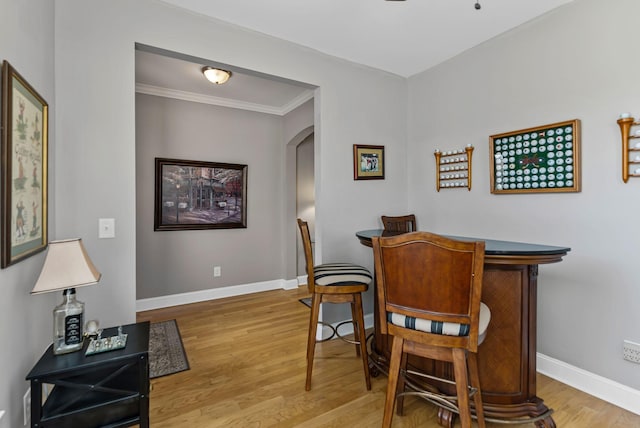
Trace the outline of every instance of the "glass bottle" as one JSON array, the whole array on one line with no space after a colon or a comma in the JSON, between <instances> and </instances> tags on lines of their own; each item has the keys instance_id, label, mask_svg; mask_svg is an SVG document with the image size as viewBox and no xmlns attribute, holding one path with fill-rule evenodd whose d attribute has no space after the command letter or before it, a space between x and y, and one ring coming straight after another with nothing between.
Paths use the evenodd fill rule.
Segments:
<instances>
[{"instance_id":1,"label":"glass bottle","mask_svg":"<svg viewBox=\"0 0 640 428\"><path fill-rule=\"evenodd\" d=\"M84 303L76 300L76 293L74 287L63 291L63 302L54 309L53 314L54 320L53 343L53 351L56 355L68 353L81 350L83 345L83 323Z\"/></svg>"}]
</instances>

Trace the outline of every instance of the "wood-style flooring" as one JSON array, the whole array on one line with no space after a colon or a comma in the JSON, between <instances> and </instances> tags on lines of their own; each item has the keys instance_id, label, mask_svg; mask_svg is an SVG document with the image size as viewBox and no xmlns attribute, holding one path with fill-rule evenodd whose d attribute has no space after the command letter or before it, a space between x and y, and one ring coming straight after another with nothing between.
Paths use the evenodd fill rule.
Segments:
<instances>
[{"instance_id":1,"label":"wood-style flooring","mask_svg":"<svg viewBox=\"0 0 640 428\"><path fill-rule=\"evenodd\" d=\"M190 365L190 370L151 380L150 419L152 428L235 427L256 427L355 428L380 427L387 380L383 375L372 379L372 391L366 391L361 361L356 355L354 347L338 339L317 344L311 392L305 392L305 354L309 309L297 300L308 295L305 287L294 290L278 290L138 313L138 321L177 320ZM640 427L640 416L624 410L542 375L538 375L538 395L555 411L554 420L559 428L601 428ZM393 428L436 427L436 407L418 398L406 397L404 416L394 416ZM487 423L487 427L496 428L504 425ZM520 428L529 425L506 425Z\"/></svg>"}]
</instances>

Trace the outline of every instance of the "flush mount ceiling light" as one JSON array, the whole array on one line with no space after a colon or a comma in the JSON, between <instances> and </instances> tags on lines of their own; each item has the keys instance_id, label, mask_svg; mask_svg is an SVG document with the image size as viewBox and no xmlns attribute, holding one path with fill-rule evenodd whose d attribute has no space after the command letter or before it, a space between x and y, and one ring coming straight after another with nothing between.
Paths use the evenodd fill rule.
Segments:
<instances>
[{"instance_id":1,"label":"flush mount ceiling light","mask_svg":"<svg viewBox=\"0 0 640 428\"><path fill-rule=\"evenodd\" d=\"M217 84L223 84L228 81L233 72L208 66L207 66L203 67L202 71L205 77L211 82Z\"/></svg>"}]
</instances>

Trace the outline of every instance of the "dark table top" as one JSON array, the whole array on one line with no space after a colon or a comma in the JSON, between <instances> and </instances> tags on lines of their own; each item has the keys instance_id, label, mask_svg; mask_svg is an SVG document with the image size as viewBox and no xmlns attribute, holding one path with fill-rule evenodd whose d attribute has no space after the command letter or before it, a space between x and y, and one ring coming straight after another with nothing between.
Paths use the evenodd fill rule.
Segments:
<instances>
[{"instance_id":1,"label":"dark table top","mask_svg":"<svg viewBox=\"0 0 640 428\"><path fill-rule=\"evenodd\" d=\"M485 241L485 255L561 255L566 254L572 248L517 242L496 240L480 238L466 237L447 235L442 235L449 238L467 241ZM386 232L382 229L373 229L356 232L356 235L361 242L370 244L372 237L379 236L390 236L398 233Z\"/></svg>"},{"instance_id":2,"label":"dark table top","mask_svg":"<svg viewBox=\"0 0 640 428\"><path fill-rule=\"evenodd\" d=\"M107 362L112 362L143 354L148 353L149 343L149 332L150 324L149 321L135 324L123 325L123 333L127 334L127 340L125 348L86 356L85 355L89 340L85 339L82 350L66 354L58 355L53 354L53 345L50 345L38 362L27 376L27 380L35 379L44 376L49 376L64 372L83 368L87 368ZM103 338L119 334L118 333L117 327L105 328L102 335Z\"/></svg>"}]
</instances>

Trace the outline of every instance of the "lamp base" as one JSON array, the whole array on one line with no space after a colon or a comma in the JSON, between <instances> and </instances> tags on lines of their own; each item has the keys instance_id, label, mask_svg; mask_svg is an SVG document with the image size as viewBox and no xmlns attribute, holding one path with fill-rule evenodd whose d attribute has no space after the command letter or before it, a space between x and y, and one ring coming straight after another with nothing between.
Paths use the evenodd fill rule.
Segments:
<instances>
[{"instance_id":1,"label":"lamp base","mask_svg":"<svg viewBox=\"0 0 640 428\"><path fill-rule=\"evenodd\" d=\"M69 353L81 350L83 346L83 323L84 303L76 300L74 287L63 291L63 302L53 310L54 325L53 338L53 353L57 355Z\"/></svg>"}]
</instances>

